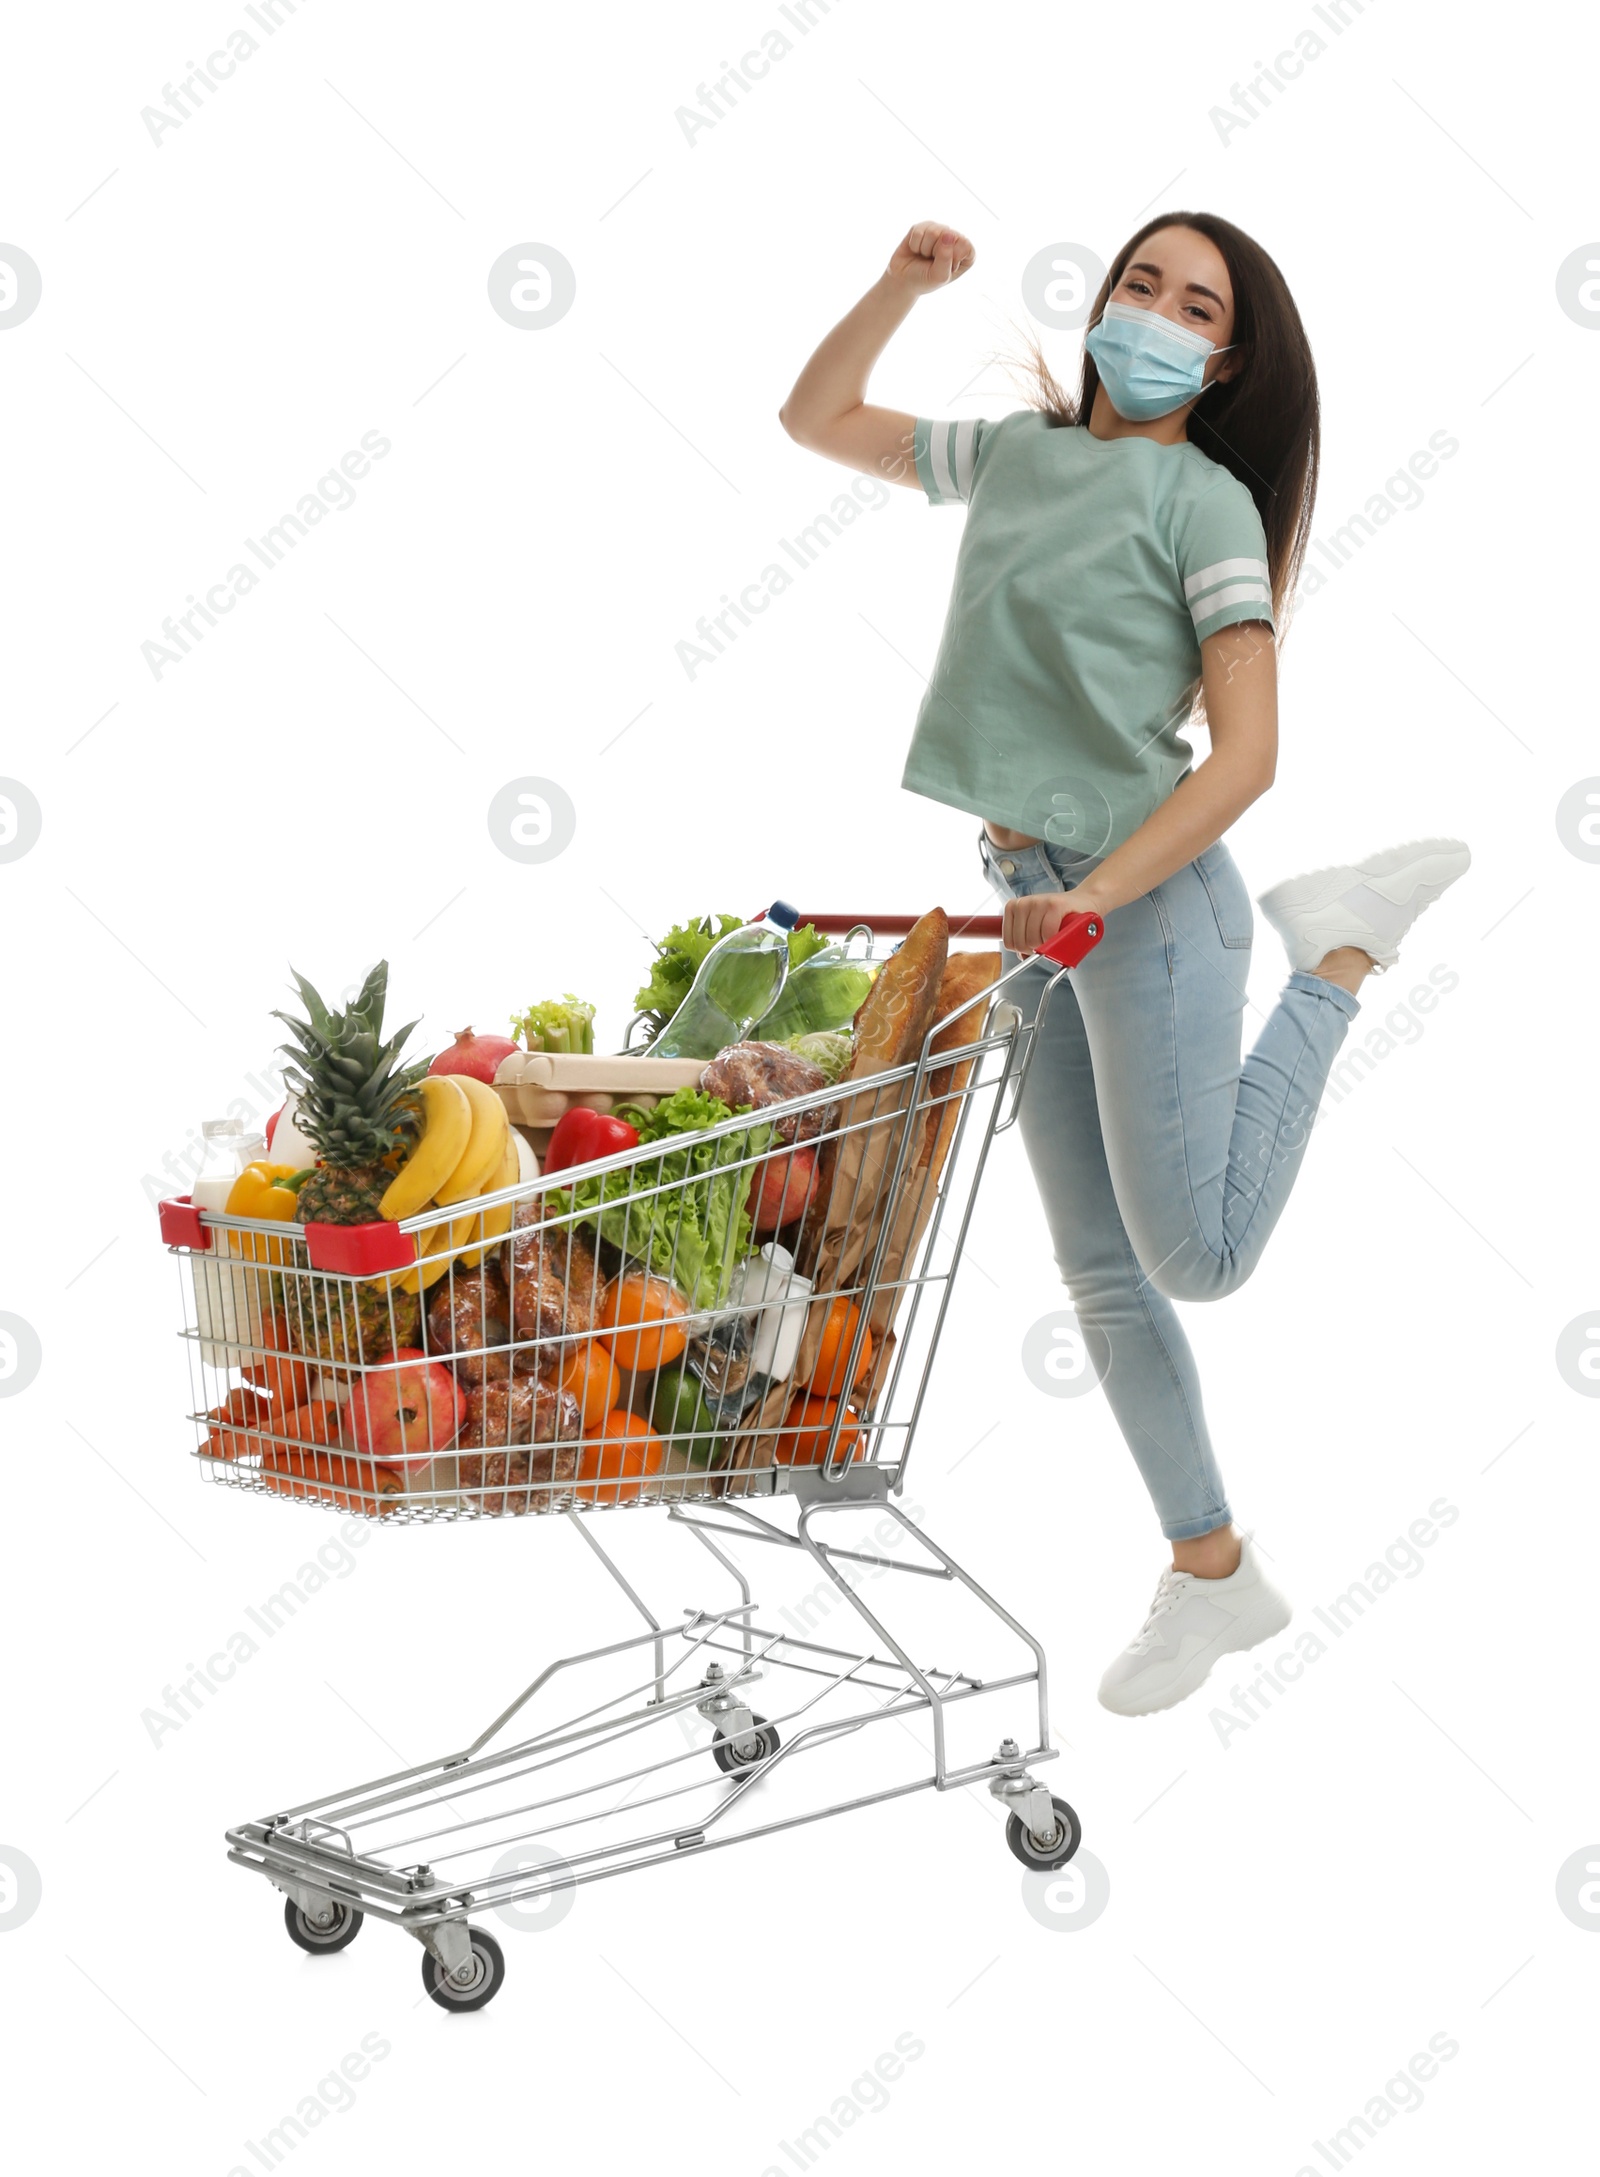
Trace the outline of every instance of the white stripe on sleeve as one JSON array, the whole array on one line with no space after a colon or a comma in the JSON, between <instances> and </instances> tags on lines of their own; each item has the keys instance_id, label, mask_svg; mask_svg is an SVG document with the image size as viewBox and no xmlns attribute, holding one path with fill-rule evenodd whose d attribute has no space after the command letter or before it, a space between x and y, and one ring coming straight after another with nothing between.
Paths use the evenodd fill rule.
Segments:
<instances>
[{"instance_id":1,"label":"white stripe on sleeve","mask_svg":"<svg viewBox=\"0 0 1600 2177\"><path fill-rule=\"evenodd\" d=\"M953 436L953 466L956 492L963 501L969 499L975 464L974 450L975 424L971 418L956 423Z\"/></svg>"},{"instance_id":2,"label":"white stripe on sleeve","mask_svg":"<svg viewBox=\"0 0 1600 2177\"><path fill-rule=\"evenodd\" d=\"M949 437L953 429L951 424L941 421L930 425L929 456L936 488L941 500L960 497L951 474L949 460Z\"/></svg>"},{"instance_id":3,"label":"white stripe on sleeve","mask_svg":"<svg viewBox=\"0 0 1600 2177\"><path fill-rule=\"evenodd\" d=\"M1216 583L1232 577L1250 575L1265 580L1268 574L1267 562L1247 557L1238 557L1218 562L1197 572L1186 580L1183 590L1186 598L1193 599L1198 592Z\"/></svg>"},{"instance_id":4,"label":"white stripe on sleeve","mask_svg":"<svg viewBox=\"0 0 1600 2177\"><path fill-rule=\"evenodd\" d=\"M1260 607L1264 617L1271 618L1271 601L1268 587L1257 579L1229 585L1201 600L1192 602L1190 607L1193 620L1197 625L1218 613L1239 604L1250 604Z\"/></svg>"}]
</instances>

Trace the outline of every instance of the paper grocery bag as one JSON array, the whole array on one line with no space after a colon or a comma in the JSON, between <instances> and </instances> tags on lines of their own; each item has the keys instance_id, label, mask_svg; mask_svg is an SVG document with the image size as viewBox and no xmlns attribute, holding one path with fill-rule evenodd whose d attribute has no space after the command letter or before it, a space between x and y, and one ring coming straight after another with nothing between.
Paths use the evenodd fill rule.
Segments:
<instances>
[{"instance_id":1,"label":"paper grocery bag","mask_svg":"<svg viewBox=\"0 0 1600 2177\"><path fill-rule=\"evenodd\" d=\"M919 1083L912 1077L873 1086L870 1077L832 1113L819 1164L818 1183L797 1250L798 1265L817 1287L790 1382L772 1388L734 1445L733 1473L772 1462L774 1440L757 1432L778 1427L791 1401L812 1379L830 1311L841 1289L860 1283L871 1270L880 1232L889 1228L865 1308L875 1354L858 1390L865 1396L887 1383L894 1321L934 1208L974 1061L931 1066ZM948 958L930 1019L964 1007L934 1038L930 1058L980 1041L984 1033L991 989L1001 970L1001 954L965 952ZM892 1183L903 1142L906 1148L897 1183Z\"/></svg>"},{"instance_id":2,"label":"paper grocery bag","mask_svg":"<svg viewBox=\"0 0 1600 2177\"><path fill-rule=\"evenodd\" d=\"M765 1469L782 1446L770 1434L813 1377L829 1316L842 1287L848 1289L869 1268L879 1232L891 1224L884 1274L901 1224L909 1236L915 1221L915 1199L923 1190L917 1162L929 1112L924 1094L911 1106L912 1081L906 1079L862 1091L846 1100L833 1124L840 1129L826 1144L819 1168L815 1219L803 1232L797 1260L820 1290L809 1306L795 1366L787 1382L773 1387L747 1419L734 1447L728 1493L737 1493L736 1475L753 1467ZM902 1142L907 1144L898 1186L891 1185ZM897 1294L885 1295L890 1314Z\"/></svg>"}]
</instances>

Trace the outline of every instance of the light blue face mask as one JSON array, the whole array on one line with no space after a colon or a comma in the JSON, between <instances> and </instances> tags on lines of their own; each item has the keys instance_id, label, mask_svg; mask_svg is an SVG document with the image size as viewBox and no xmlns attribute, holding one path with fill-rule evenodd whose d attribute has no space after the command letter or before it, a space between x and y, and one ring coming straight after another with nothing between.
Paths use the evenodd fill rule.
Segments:
<instances>
[{"instance_id":1,"label":"light blue face mask","mask_svg":"<svg viewBox=\"0 0 1600 2177\"><path fill-rule=\"evenodd\" d=\"M1127 421L1150 421L1166 416L1195 398L1203 390L1206 365L1213 354L1225 353L1195 330L1177 324L1156 311L1114 302L1108 304L1100 322L1087 335L1085 344L1117 413Z\"/></svg>"}]
</instances>

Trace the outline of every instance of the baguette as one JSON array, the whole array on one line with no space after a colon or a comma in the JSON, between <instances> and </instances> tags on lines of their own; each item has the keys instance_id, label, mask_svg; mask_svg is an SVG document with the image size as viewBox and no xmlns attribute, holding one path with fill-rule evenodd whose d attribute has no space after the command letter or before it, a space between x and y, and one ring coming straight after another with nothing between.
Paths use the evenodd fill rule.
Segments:
<instances>
[{"instance_id":1,"label":"baguette","mask_svg":"<svg viewBox=\"0 0 1600 2177\"><path fill-rule=\"evenodd\" d=\"M981 1037L988 1008L986 996L1001 972L1001 953L966 951L950 956L941 981L933 1017L939 1020L962 1008L936 1035L930 1050L937 1054L975 1042ZM960 1110L960 1097L970 1073L970 1062L932 1072L927 1091L930 1104L919 1163L930 1168L936 1185Z\"/></svg>"},{"instance_id":2,"label":"baguette","mask_svg":"<svg viewBox=\"0 0 1600 2177\"><path fill-rule=\"evenodd\" d=\"M925 1105L918 1104L916 1149L893 1209L893 1222L880 1267L880 1282L868 1305L868 1325L879 1345L887 1335L904 1290L904 1280L933 1212L943 1168L955 1136L973 1061L929 1069L924 1086ZM938 997L935 1018L945 1022L933 1039L929 1055L957 1050L982 1036L992 987L1001 969L999 953L965 952L949 959Z\"/></svg>"},{"instance_id":3,"label":"baguette","mask_svg":"<svg viewBox=\"0 0 1600 2177\"><path fill-rule=\"evenodd\" d=\"M796 1258L804 1274L815 1274L827 1236L860 1219L865 1229L845 1251L852 1263L887 1207L878 1200L885 1181L884 1159L893 1155L894 1127L866 1122L893 1119L908 1101L908 1082L870 1089L871 1079L916 1059L933 1018L948 956L949 921L942 907L925 913L880 972L854 1017L852 1057L838 1085L841 1091L862 1083L862 1093L845 1097L831 1118L819 1163L816 1186L801 1232Z\"/></svg>"},{"instance_id":4,"label":"baguette","mask_svg":"<svg viewBox=\"0 0 1600 2177\"><path fill-rule=\"evenodd\" d=\"M881 1072L916 1059L930 1023L937 1017L941 985L948 959L949 923L942 907L925 913L875 979L871 989L854 1017L852 1057L840 1085Z\"/></svg>"},{"instance_id":5,"label":"baguette","mask_svg":"<svg viewBox=\"0 0 1600 2177\"><path fill-rule=\"evenodd\" d=\"M851 1129L825 1142L813 1203L802 1232L800 1266L817 1281L794 1371L786 1384L774 1388L747 1422L731 1461L736 1473L772 1460L770 1430L779 1425L794 1387L810 1380L836 1295L858 1279L886 1219L890 1222L877 1289L866 1303L873 1358L855 1394L856 1402L881 1401L892 1372L893 1319L905 1290L903 1281L929 1222L957 1124L972 1061L929 1068L916 1109L908 1111L909 1082L873 1090L870 1077L915 1060L933 1021L945 1021L930 1045L930 1058L976 1041L983 1033L991 990L1002 969L999 952L948 952L948 920L937 910L924 918L881 974L856 1017L856 1047L839 1089L860 1083L858 1094L844 1097L837 1123ZM887 1183L902 1125L914 1130L893 1200Z\"/></svg>"}]
</instances>

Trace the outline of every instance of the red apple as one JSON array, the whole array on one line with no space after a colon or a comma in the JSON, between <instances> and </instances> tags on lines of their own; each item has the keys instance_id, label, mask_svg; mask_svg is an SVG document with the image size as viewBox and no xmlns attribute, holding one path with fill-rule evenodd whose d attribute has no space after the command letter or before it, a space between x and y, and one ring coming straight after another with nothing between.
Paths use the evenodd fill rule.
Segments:
<instances>
[{"instance_id":1,"label":"red apple","mask_svg":"<svg viewBox=\"0 0 1600 2177\"><path fill-rule=\"evenodd\" d=\"M806 1209L815 1185L817 1160L814 1150L803 1146L767 1160L755 1171L747 1204L757 1235L773 1234L799 1217Z\"/></svg>"},{"instance_id":2,"label":"red apple","mask_svg":"<svg viewBox=\"0 0 1600 2177\"><path fill-rule=\"evenodd\" d=\"M356 1380L345 1414L346 1437L356 1451L390 1466L417 1467L449 1449L466 1417L466 1398L450 1368L414 1348L397 1347L390 1363L375 1365Z\"/></svg>"}]
</instances>

